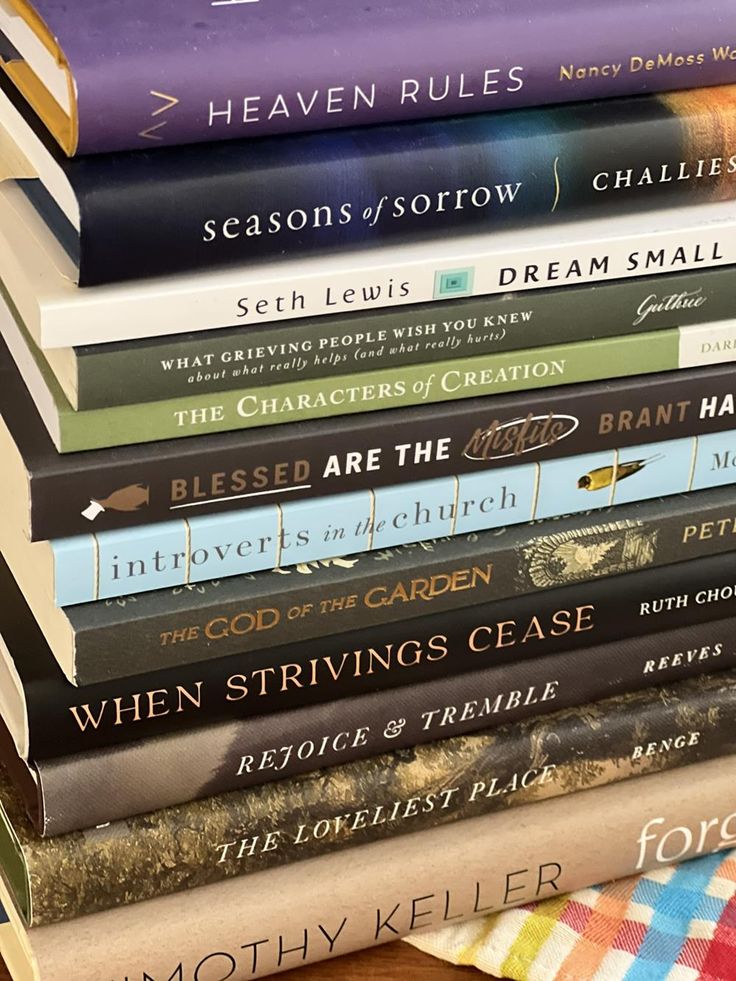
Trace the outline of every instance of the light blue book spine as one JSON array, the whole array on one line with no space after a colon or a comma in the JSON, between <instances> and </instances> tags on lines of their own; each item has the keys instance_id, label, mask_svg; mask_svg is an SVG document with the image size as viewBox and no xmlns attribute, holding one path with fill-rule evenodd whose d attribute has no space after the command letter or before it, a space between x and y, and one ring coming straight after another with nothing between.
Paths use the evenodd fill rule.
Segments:
<instances>
[{"instance_id":1,"label":"light blue book spine","mask_svg":"<svg viewBox=\"0 0 736 981\"><path fill-rule=\"evenodd\" d=\"M186 587L204 581L483 530L690 491L736 483L736 431L535 463L485 472L260 508L231 514L156 524L128 530L52 541L55 568L55 601L63 606L175 586Z\"/></svg>"}]
</instances>

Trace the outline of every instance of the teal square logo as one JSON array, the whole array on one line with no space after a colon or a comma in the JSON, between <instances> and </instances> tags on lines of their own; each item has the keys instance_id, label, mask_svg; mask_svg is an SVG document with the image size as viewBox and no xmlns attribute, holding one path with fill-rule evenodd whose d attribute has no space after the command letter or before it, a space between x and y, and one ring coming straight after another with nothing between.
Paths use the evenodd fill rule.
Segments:
<instances>
[{"instance_id":1,"label":"teal square logo","mask_svg":"<svg viewBox=\"0 0 736 981\"><path fill-rule=\"evenodd\" d=\"M440 299L472 295L474 272L474 268L469 268L456 270L438 271L435 276L434 299Z\"/></svg>"}]
</instances>

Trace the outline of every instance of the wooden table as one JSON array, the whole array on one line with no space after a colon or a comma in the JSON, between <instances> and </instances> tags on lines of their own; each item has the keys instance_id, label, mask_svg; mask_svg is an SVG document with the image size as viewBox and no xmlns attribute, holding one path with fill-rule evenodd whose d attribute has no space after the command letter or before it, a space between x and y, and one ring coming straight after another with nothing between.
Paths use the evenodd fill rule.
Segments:
<instances>
[{"instance_id":1,"label":"wooden table","mask_svg":"<svg viewBox=\"0 0 736 981\"><path fill-rule=\"evenodd\" d=\"M278 976L283 981L402 981L413 976L420 981L486 981L487 977L472 968L459 968L445 963L428 956L403 943L394 943L356 954L284 973ZM0 981L12 981L4 966L0 960ZM85 981L81 978L75 981Z\"/></svg>"}]
</instances>

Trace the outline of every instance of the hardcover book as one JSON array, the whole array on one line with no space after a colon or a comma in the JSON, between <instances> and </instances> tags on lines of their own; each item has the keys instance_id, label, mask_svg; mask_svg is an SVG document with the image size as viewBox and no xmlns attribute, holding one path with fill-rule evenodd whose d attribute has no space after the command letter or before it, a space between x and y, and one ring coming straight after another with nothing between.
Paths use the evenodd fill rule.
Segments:
<instances>
[{"instance_id":1,"label":"hardcover book","mask_svg":"<svg viewBox=\"0 0 736 981\"><path fill-rule=\"evenodd\" d=\"M728 556L707 560L688 596L689 569L682 569L679 588L677 565L658 579L683 598L669 611L662 589L653 583L659 570L643 571L640 585L619 576L609 582L582 584L448 613L428 614L399 625L381 625L324 639L306 640L260 652L248 651L118 679L78 688L70 685L61 672L6 565L0 559L0 583L9 603L0 610L0 669L3 681L0 706L20 757L35 760L72 754L223 720L237 720L304 707L486 669L500 658L507 664L644 635L661 630L708 623L700 632L671 642L705 653L684 660L728 666L733 650L731 634L734 613L733 564ZM638 585L647 592L641 598L630 590ZM657 644L641 641L647 651L657 651ZM646 673L657 678L655 664Z\"/></svg>"},{"instance_id":2,"label":"hardcover book","mask_svg":"<svg viewBox=\"0 0 736 981\"><path fill-rule=\"evenodd\" d=\"M415 832L485 814L732 754L736 745L736 674L728 672L623 696L486 732L464 736L315 773L309 776L202 800L94 829L53 838L39 839L24 813L22 802L6 776L0 784L2 839L18 842L14 857L4 848L7 881L20 884L15 897L27 925L41 926L311 858L355 845Z\"/></svg>"},{"instance_id":3,"label":"hardcover book","mask_svg":"<svg viewBox=\"0 0 736 981\"><path fill-rule=\"evenodd\" d=\"M428 614L446 612L546 590L723 553L733 549L736 519L730 487L618 506L614 512L594 512L382 550L201 583L194 588L176 587L59 609L46 597L28 596L57 661L72 684L85 685L250 651L260 651L370 627L379 616L382 624L398 623Z\"/></svg>"},{"instance_id":4,"label":"hardcover book","mask_svg":"<svg viewBox=\"0 0 736 981\"><path fill-rule=\"evenodd\" d=\"M108 531L30 544L13 522L19 507L5 507L0 515L0 547L27 595L52 597L58 608L170 587L188 587L197 583L279 567L380 550L425 539L466 534L635 501L735 484L733 458L736 429L723 432L514 466L496 470L378 488L311 500L272 504L233 514L184 518L118 532Z\"/></svg>"},{"instance_id":5,"label":"hardcover book","mask_svg":"<svg viewBox=\"0 0 736 981\"><path fill-rule=\"evenodd\" d=\"M459 835L455 826L439 827L234 879L27 931L8 886L0 879L1 901L0 950L16 981L68 981L84 971L85 981L124 981L134 979L203 976L204 971L256 978L396 939L416 930L470 918L656 868L733 845L732 827L736 805L733 777L736 760L732 757L638 778L634 788L625 782L465 820ZM309 895L296 923L294 909L283 897Z\"/></svg>"},{"instance_id":6,"label":"hardcover book","mask_svg":"<svg viewBox=\"0 0 736 981\"><path fill-rule=\"evenodd\" d=\"M0 144L0 175L16 179L76 263L78 284L88 286L317 252L452 235L641 209L729 199L736 196L736 85L649 97L475 116L271 140L241 140L212 145L105 155L69 161L56 149L41 126L15 104L11 85L9 97L0 92L0 125L5 129L5 148Z\"/></svg>"},{"instance_id":7,"label":"hardcover book","mask_svg":"<svg viewBox=\"0 0 736 981\"><path fill-rule=\"evenodd\" d=\"M636 0L618 0L603 7L575 0L544 10L533 0L491 0L480 5L463 0L382 0L367 7L356 0L312 0L307 8L296 1L203 4L200 0L159 0L154 10L143 0L107 4L12 0L2 11L5 70L69 155L316 129L588 99L599 96L715 84L736 80L730 53L736 28L736 16L729 0L703 0L695 10L689 0L642 5ZM448 49L447 36L451 30L454 44Z\"/></svg>"},{"instance_id":8,"label":"hardcover book","mask_svg":"<svg viewBox=\"0 0 736 981\"><path fill-rule=\"evenodd\" d=\"M70 348L46 349L43 354L74 410L92 409L230 390L247 385L258 388L277 383L325 377L334 371L363 374L384 367L431 363L440 356L458 358L538 347L548 343L568 343L730 319L735 314L736 266L613 282L445 301L339 316L335 315L260 326L226 328L216 331ZM704 349L698 352L716 358L717 351Z\"/></svg>"},{"instance_id":9,"label":"hardcover book","mask_svg":"<svg viewBox=\"0 0 736 981\"><path fill-rule=\"evenodd\" d=\"M627 459L645 444L718 434L733 427L736 410L733 369L727 365L650 375L643 386L637 378L563 387L364 414L343 419L293 423L284 426L60 456L51 441L9 353L0 338L0 442L8 500L0 516L0 543L5 551L26 547L22 539L42 540L75 537L176 521L201 524L204 516L236 517L271 504L288 507L329 496L467 475L477 479L526 464L528 474L538 464L578 455L608 454L625 449ZM527 509L540 517L605 505L609 499L591 487L555 508ZM727 482L729 456L711 473L714 480L694 481L693 488ZM363 540L352 542L346 536L337 555L365 549ZM283 564L308 561L303 546L298 555L282 555ZM652 485L652 496L673 492L671 483L657 492ZM642 460L658 453L656 448L642 450ZM618 489L617 502L632 500ZM275 554L263 568L279 564ZM123 592L141 591L135 582ZM426 526L420 539L433 532Z\"/></svg>"},{"instance_id":10,"label":"hardcover book","mask_svg":"<svg viewBox=\"0 0 736 981\"><path fill-rule=\"evenodd\" d=\"M220 393L216 407L209 398L194 394L178 399L76 412L67 401L48 364L10 305L0 296L0 331L58 452L65 453L277 425L426 404L437 404L480 396L519 393L592 381L607 380L731 362L736 358L736 320L525 350L516 352L442 361L402 368L386 367L369 375L339 375L254 389L248 387Z\"/></svg>"},{"instance_id":11,"label":"hardcover book","mask_svg":"<svg viewBox=\"0 0 736 981\"><path fill-rule=\"evenodd\" d=\"M566 224L564 237L556 225L459 236L445 236L441 240L382 245L360 251L342 250L329 257L311 256L188 273L85 289L77 288L77 265L18 185L8 181L0 186L0 262L5 286L33 338L42 348L65 347L263 323L436 301L461 296L479 296L609 281L736 264L736 203L728 201L585 219Z\"/></svg>"},{"instance_id":12,"label":"hardcover book","mask_svg":"<svg viewBox=\"0 0 736 981\"><path fill-rule=\"evenodd\" d=\"M426 680L401 688L399 709L395 690L384 690L254 718L215 723L65 756L25 761L18 756L13 739L0 718L0 750L39 834L52 836L99 825L216 794L253 787L385 753L405 752L425 743L519 721L659 684L663 685L736 667L736 647L732 641L732 620L666 630L661 628L679 618L664 618L657 632L509 663L504 660L467 673Z\"/></svg>"}]
</instances>

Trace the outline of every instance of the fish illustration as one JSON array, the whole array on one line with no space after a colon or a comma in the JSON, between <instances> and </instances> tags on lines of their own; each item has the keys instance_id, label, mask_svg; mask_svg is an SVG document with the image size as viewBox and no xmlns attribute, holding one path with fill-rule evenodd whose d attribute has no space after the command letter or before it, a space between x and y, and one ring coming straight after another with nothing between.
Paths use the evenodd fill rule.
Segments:
<instances>
[{"instance_id":1,"label":"fish illustration","mask_svg":"<svg viewBox=\"0 0 736 981\"><path fill-rule=\"evenodd\" d=\"M81 513L87 520L92 521L107 510L119 512L131 512L136 511L150 504L150 488L141 484L133 484L115 491L106 498L102 499L92 498L88 506Z\"/></svg>"},{"instance_id":2,"label":"fish illustration","mask_svg":"<svg viewBox=\"0 0 736 981\"><path fill-rule=\"evenodd\" d=\"M609 487L614 483L635 475L647 466L665 458L665 454L660 453L648 458L595 469L580 478L577 485L579 489L593 492Z\"/></svg>"}]
</instances>

